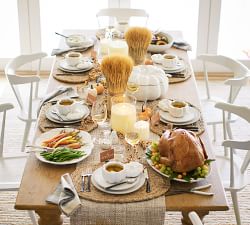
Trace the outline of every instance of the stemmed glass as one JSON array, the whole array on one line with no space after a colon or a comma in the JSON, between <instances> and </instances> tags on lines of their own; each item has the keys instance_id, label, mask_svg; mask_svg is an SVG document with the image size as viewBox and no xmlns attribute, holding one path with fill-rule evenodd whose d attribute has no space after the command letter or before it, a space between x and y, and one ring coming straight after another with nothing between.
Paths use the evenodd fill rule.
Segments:
<instances>
[{"instance_id":1,"label":"stemmed glass","mask_svg":"<svg viewBox=\"0 0 250 225\"><path fill-rule=\"evenodd\" d=\"M107 107L104 99L100 100L98 100L93 103L91 111L91 116L94 121L98 123L97 124L101 127L104 125L107 118Z\"/></svg>"},{"instance_id":2,"label":"stemmed glass","mask_svg":"<svg viewBox=\"0 0 250 225\"><path fill-rule=\"evenodd\" d=\"M98 145L101 144L101 137L103 134L102 128L105 127L105 122L107 118L107 108L106 103L104 99L100 99L102 100L97 100L93 103L91 111L91 116L93 121L97 122L98 126L102 129L99 130L100 133L98 138L94 140L94 143Z\"/></svg>"}]
</instances>

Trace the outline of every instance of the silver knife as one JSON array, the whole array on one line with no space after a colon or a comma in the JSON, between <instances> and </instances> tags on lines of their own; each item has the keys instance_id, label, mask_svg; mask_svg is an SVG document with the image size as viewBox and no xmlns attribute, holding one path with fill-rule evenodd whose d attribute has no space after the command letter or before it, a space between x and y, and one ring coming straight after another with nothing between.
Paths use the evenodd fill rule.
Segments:
<instances>
[{"instance_id":1,"label":"silver knife","mask_svg":"<svg viewBox=\"0 0 250 225\"><path fill-rule=\"evenodd\" d=\"M145 167L143 172L145 177L146 183L146 191L147 193L151 192L151 188L148 174L147 167L146 169Z\"/></svg>"}]
</instances>

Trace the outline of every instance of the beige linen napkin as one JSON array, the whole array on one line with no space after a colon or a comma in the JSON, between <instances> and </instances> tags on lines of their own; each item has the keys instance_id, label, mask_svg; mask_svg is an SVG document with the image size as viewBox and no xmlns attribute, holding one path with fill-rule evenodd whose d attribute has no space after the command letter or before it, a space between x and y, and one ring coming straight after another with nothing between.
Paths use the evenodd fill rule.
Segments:
<instances>
[{"instance_id":1,"label":"beige linen napkin","mask_svg":"<svg viewBox=\"0 0 250 225\"><path fill-rule=\"evenodd\" d=\"M67 173L63 175L62 174L60 184L59 184L53 194L49 195L46 200L46 201L50 203L57 204L63 213L67 216L69 216L75 212L81 205L81 203L75 188L73 184L72 180L69 174Z\"/></svg>"},{"instance_id":2,"label":"beige linen napkin","mask_svg":"<svg viewBox=\"0 0 250 225\"><path fill-rule=\"evenodd\" d=\"M98 203L82 199L81 200L83 206L76 210L74 214L71 215L70 220L70 225L153 225L163 225L164 223L166 206L165 205L165 195L160 197L146 201L131 203L113 203L115 204L107 203Z\"/></svg>"}]
</instances>

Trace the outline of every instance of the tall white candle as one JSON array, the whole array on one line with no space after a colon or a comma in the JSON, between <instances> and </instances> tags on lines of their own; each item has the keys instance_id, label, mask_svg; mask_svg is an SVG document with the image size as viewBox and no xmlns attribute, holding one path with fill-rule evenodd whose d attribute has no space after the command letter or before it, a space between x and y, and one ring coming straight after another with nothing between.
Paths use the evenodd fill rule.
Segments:
<instances>
[{"instance_id":1,"label":"tall white candle","mask_svg":"<svg viewBox=\"0 0 250 225\"><path fill-rule=\"evenodd\" d=\"M128 132L133 131L135 122L136 122L136 109L135 105L128 103L118 103L114 105L112 105L111 110L111 128L115 130L123 133L124 134Z\"/></svg>"},{"instance_id":2,"label":"tall white candle","mask_svg":"<svg viewBox=\"0 0 250 225\"><path fill-rule=\"evenodd\" d=\"M128 46L126 42L124 41L119 40L115 40L109 43L109 54L119 54L128 55Z\"/></svg>"},{"instance_id":3,"label":"tall white candle","mask_svg":"<svg viewBox=\"0 0 250 225\"><path fill-rule=\"evenodd\" d=\"M149 138L150 130L149 126L149 122L148 121L144 121L140 120L142 121L137 121L134 126L135 131L139 134L139 139L142 140L148 140Z\"/></svg>"}]
</instances>

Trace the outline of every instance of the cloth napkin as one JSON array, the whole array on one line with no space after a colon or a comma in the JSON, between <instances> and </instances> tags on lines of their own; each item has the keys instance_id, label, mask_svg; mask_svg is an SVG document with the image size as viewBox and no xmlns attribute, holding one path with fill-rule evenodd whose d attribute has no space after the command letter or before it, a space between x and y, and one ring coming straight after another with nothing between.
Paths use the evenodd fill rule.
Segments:
<instances>
[{"instance_id":1,"label":"cloth napkin","mask_svg":"<svg viewBox=\"0 0 250 225\"><path fill-rule=\"evenodd\" d=\"M46 200L48 202L53 204L57 204L63 213L67 216L69 216L73 214L81 205L81 203L70 176L67 172L66 174L65 174L61 176L61 181L57 187L53 194L49 195Z\"/></svg>"},{"instance_id":2,"label":"cloth napkin","mask_svg":"<svg viewBox=\"0 0 250 225\"><path fill-rule=\"evenodd\" d=\"M65 93L69 94L66 96L71 97L78 97L78 95L72 87L69 87L62 86L58 87L55 91L49 93L41 99L40 103L38 107L37 115L38 115L41 109L42 105L46 102L47 102L52 99L64 93Z\"/></svg>"},{"instance_id":3,"label":"cloth napkin","mask_svg":"<svg viewBox=\"0 0 250 225\"><path fill-rule=\"evenodd\" d=\"M189 43L184 40L180 38L175 38L177 39L174 39L173 47L184 50L188 51L192 51L192 47Z\"/></svg>"}]
</instances>

